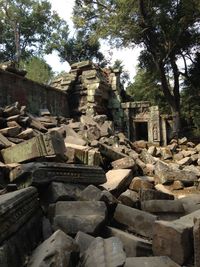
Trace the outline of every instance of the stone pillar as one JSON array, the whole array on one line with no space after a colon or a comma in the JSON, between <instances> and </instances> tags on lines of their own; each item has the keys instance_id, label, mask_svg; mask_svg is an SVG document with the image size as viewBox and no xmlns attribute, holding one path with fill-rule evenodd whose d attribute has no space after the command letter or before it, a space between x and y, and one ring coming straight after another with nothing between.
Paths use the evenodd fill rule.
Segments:
<instances>
[{"instance_id":1,"label":"stone pillar","mask_svg":"<svg viewBox=\"0 0 200 267\"><path fill-rule=\"evenodd\" d=\"M160 117L159 110L158 106L154 106L150 107L150 118L148 124L148 141L156 144L160 144L161 139L160 126Z\"/></svg>"}]
</instances>

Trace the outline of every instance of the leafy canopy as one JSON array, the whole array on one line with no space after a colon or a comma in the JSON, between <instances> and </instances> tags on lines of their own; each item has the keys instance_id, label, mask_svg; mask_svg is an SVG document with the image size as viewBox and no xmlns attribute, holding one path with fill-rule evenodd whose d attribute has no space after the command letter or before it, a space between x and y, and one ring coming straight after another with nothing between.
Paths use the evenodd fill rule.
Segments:
<instances>
[{"instance_id":1,"label":"leafy canopy","mask_svg":"<svg viewBox=\"0 0 200 267\"><path fill-rule=\"evenodd\" d=\"M3 61L11 60L19 63L20 59L27 59L30 55L41 54L45 51L46 45L50 43L61 38L61 34L65 29L65 35L68 31L68 27L65 21L60 18L57 13L51 11L51 4L46 0L1 0L0 3L0 60Z\"/></svg>"}]
</instances>

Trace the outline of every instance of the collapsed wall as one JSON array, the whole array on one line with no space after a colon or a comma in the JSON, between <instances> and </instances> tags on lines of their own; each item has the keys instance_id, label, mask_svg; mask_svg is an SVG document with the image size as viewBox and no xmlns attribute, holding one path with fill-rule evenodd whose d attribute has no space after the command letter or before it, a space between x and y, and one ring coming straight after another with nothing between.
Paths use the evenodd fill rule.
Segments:
<instances>
[{"instance_id":1,"label":"collapsed wall","mask_svg":"<svg viewBox=\"0 0 200 267\"><path fill-rule=\"evenodd\" d=\"M59 90L50 86L38 83L16 74L6 71L0 69L0 107L11 104L17 101L22 105L26 105L29 111L34 114L38 114L40 109L48 109L52 114L59 115L68 116L68 105L67 100L66 93Z\"/></svg>"}]
</instances>

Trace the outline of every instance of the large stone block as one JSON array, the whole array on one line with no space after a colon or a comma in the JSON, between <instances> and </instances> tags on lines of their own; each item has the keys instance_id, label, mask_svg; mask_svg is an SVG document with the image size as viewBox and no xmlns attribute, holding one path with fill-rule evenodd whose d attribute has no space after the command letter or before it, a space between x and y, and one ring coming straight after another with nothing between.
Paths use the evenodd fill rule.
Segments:
<instances>
[{"instance_id":1,"label":"large stone block","mask_svg":"<svg viewBox=\"0 0 200 267\"><path fill-rule=\"evenodd\" d=\"M1 153L5 163L11 163L22 162L42 157L49 156L57 155L58 156L64 157L65 149L64 141L62 137L59 133L54 131L48 134L42 135L40 135L22 143L16 145L12 147L2 150Z\"/></svg>"},{"instance_id":2,"label":"large stone block","mask_svg":"<svg viewBox=\"0 0 200 267\"><path fill-rule=\"evenodd\" d=\"M183 214L184 212L184 208L182 204L179 200L149 200L147 201L143 201L141 204L141 209L148 212L153 213L178 213Z\"/></svg>"},{"instance_id":3,"label":"large stone block","mask_svg":"<svg viewBox=\"0 0 200 267\"><path fill-rule=\"evenodd\" d=\"M168 257L164 256L160 256L162 257L137 257L127 258L124 267L179 267L181 266L177 264Z\"/></svg>"},{"instance_id":4,"label":"large stone block","mask_svg":"<svg viewBox=\"0 0 200 267\"><path fill-rule=\"evenodd\" d=\"M177 263L181 265L185 263L192 255L193 247L192 235L192 231L194 223L194 218L200 219L200 210L197 210L172 222L164 221L157 221L154 226L153 233L153 249L154 255L159 255L157 256L163 255L168 256Z\"/></svg>"},{"instance_id":5,"label":"large stone block","mask_svg":"<svg viewBox=\"0 0 200 267\"><path fill-rule=\"evenodd\" d=\"M76 234L79 230L87 233L94 233L98 231L105 222L107 213L107 211L105 203L100 201L70 201L64 202L60 201L55 204L50 205L49 212L51 221L54 229L60 229L69 234Z\"/></svg>"},{"instance_id":6,"label":"large stone block","mask_svg":"<svg viewBox=\"0 0 200 267\"><path fill-rule=\"evenodd\" d=\"M78 246L72 238L60 230L58 230L40 245L36 248L31 256L27 266L30 267L47 267L51 266L55 267L68 266L75 266L77 261L77 258L79 250Z\"/></svg>"},{"instance_id":7,"label":"large stone block","mask_svg":"<svg viewBox=\"0 0 200 267\"><path fill-rule=\"evenodd\" d=\"M14 169L10 173L10 180L11 182L15 181L15 183L23 185L24 184L32 184L36 185L47 184L53 181L66 183L97 184L102 184L106 182L106 177L104 172L102 168L94 166L77 165L61 163L53 162L36 162L32 163L23 164Z\"/></svg>"},{"instance_id":8,"label":"large stone block","mask_svg":"<svg viewBox=\"0 0 200 267\"><path fill-rule=\"evenodd\" d=\"M123 250L123 246L121 242L117 237L113 237L106 239L100 238L102 237L97 237L90 245L86 252L84 253L82 258L81 261L81 266L86 267L94 267L94 266L98 267L102 267L106 266L111 267L123 267L126 259L126 256Z\"/></svg>"},{"instance_id":9,"label":"large stone block","mask_svg":"<svg viewBox=\"0 0 200 267\"><path fill-rule=\"evenodd\" d=\"M119 194L126 190L130 183L133 177L132 170L128 169L119 169L117 170L111 170L106 173L107 182L102 185L105 189L117 195L121 195Z\"/></svg>"},{"instance_id":10,"label":"large stone block","mask_svg":"<svg viewBox=\"0 0 200 267\"><path fill-rule=\"evenodd\" d=\"M146 212L136 209L120 204L118 204L114 214L114 218L117 222L122 224L126 226L128 230L132 231L143 236L151 238L153 235L152 230L153 232L153 227L157 217Z\"/></svg>"},{"instance_id":11,"label":"large stone block","mask_svg":"<svg viewBox=\"0 0 200 267\"><path fill-rule=\"evenodd\" d=\"M19 228L38 210L39 206L37 190L32 187L28 187L30 188L23 189L13 192L5 194L0 196L0 243L7 239L13 234L18 231Z\"/></svg>"},{"instance_id":12,"label":"large stone block","mask_svg":"<svg viewBox=\"0 0 200 267\"><path fill-rule=\"evenodd\" d=\"M123 244L124 249L127 257L135 257L148 256L152 255L152 243L149 241L140 237L134 235L118 229L116 228L111 227L107 227L108 234L111 236L114 236L119 238Z\"/></svg>"}]
</instances>

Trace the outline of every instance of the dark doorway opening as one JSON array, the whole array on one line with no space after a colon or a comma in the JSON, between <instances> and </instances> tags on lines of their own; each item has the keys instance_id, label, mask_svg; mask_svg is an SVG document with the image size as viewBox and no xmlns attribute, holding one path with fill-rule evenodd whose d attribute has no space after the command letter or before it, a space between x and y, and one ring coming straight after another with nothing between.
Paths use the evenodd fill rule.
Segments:
<instances>
[{"instance_id":1,"label":"dark doorway opening","mask_svg":"<svg viewBox=\"0 0 200 267\"><path fill-rule=\"evenodd\" d=\"M143 140L148 141L148 122L135 122L135 130L136 140Z\"/></svg>"}]
</instances>

